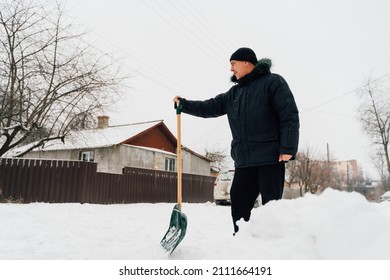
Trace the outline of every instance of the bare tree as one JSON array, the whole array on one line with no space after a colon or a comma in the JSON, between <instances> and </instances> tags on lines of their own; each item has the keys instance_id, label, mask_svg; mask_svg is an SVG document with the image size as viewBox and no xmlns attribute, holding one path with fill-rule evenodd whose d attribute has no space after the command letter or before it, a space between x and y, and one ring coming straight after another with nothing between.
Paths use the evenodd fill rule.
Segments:
<instances>
[{"instance_id":1,"label":"bare tree","mask_svg":"<svg viewBox=\"0 0 390 280\"><path fill-rule=\"evenodd\" d=\"M70 130L82 127L89 123L92 117L115 101L122 78L119 75L119 69L109 56L100 53L90 45L83 41L84 33L73 33L73 26L64 22L64 8L58 4L54 6L49 2L43 2L20 0L9 0L0 2L0 156L14 148L32 141L36 141L23 153L54 139L65 139Z\"/></svg>"},{"instance_id":2,"label":"bare tree","mask_svg":"<svg viewBox=\"0 0 390 280\"><path fill-rule=\"evenodd\" d=\"M297 183L300 188L300 195L302 196L308 192L312 193L316 193L331 185L331 181L334 176L331 176L332 172L329 161L323 160L315 160L312 156L308 148L306 151L298 153L295 161L289 162L287 165L287 172L289 180L288 184Z\"/></svg>"},{"instance_id":3,"label":"bare tree","mask_svg":"<svg viewBox=\"0 0 390 280\"><path fill-rule=\"evenodd\" d=\"M205 152L205 157L211 160L211 168L216 171L219 172L227 168L229 166L228 165L227 161L228 157L225 151L220 149L210 150L206 149Z\"/></svg>"},{"instance_id":4,"label":"bare tree","mask_svg":"<svg viewBox=\"0 0 390 280\"><path fill-rule=\"evenodd\" d=\"M359 109L359 116L364 130L369 136L373 144L376 146L375 163L381 175L383 182L387 189L390 189L389 183L390 179L390 152L389 148L390 130L390 93L389 78L385 79L384 77L374 80L370 80L360 89L360 95L362 100Z\"/></svg>"}]
</instances>

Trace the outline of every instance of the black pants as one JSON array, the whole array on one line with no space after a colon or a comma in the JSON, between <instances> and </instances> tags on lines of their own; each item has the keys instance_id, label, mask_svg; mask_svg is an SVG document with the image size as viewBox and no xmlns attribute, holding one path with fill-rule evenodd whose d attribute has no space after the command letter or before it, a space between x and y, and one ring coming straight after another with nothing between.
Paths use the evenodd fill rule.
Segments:
<instances>
[{"instance_id":1,"label":"black pants","mask_svg":"<svg viewBox=\"0 0 390 280\"><path fill-rule=\"evenodd\" d=\"M278 163L280 164L257 166L252 167L236 168L235 173L230 192L231 202L231 210L235 234L238 230L238 226L235 223L243 217L245 221L249 221L250 215L257 197L261 193L261 201L263 205L272 200L277 200L282 198L284 184L285 170L285 163Z\"/></svg>"}]
</instances>

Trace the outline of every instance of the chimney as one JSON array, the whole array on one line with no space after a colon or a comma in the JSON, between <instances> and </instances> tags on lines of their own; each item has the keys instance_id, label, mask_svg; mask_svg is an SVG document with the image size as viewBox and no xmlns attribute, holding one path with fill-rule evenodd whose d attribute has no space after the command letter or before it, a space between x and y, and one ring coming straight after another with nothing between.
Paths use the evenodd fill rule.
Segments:
<instances>
[{"instance_id":1,"label":"chimney","mask_svg":"<svg viewBox=\"0 0 390 280\"><path fill-rule=\"evenodd\" d=\"M97 129L103 129L108 127L109 125L109 116L97 116L98 120Z\"/></svg>"}]
</instances>

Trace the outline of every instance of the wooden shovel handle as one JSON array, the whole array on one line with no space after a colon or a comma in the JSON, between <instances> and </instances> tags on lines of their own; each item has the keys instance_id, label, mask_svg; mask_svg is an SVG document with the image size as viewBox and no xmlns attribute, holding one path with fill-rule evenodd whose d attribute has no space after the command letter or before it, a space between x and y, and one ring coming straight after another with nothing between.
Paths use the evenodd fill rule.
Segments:
<instances>
[{"instance_id":1,"label":"wooden shovel handle","mask_svg":"<svg viewBox=\"0 0 390 280\"><path fill-rule=\"evenodd\" d=\"M182 194L181 190L182 190L182 170L181 149L181 111L183 107L183 106L180 101L179 105L174 102L174 108L176 109L177 127L177 207L178 205L180 212L181 210Z\"/></svg>"},{"instance_id":2,"label":"wooden shovel handle","mask_svg":"<svg viewBox=\"0 0 390 280\"><path fill-rule=\"evenodd\" d=\"M182 196L182 154L181 135L181 108L176 111L177 113L177 200L179 209L181 212Z\"/></svg>"}]
</instances>

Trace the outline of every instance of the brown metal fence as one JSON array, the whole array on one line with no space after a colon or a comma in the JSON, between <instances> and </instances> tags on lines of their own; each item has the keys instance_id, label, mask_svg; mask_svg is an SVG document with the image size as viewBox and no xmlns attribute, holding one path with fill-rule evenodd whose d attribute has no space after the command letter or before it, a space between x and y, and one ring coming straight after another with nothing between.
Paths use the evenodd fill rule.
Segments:
<instances>
[{"instance_id":1,"label":"brown metal fence","mask_svg":"<svg viewBox=\"0 0 390 280\"><path fill-rule=\"evenodd\" d=\"M97 173L97 164L88 162L32 159L0 158L0 200L19 200L24 203L39 202L62 203L70 203L74 202L100 204L133 203L175 202L177 198L177 173L137 168L125 167L122 174ZM209 201L213 201L213 189L214 177L187 174L183 174L183 201L196 203Z\"/></svg>"}]
</instances>

